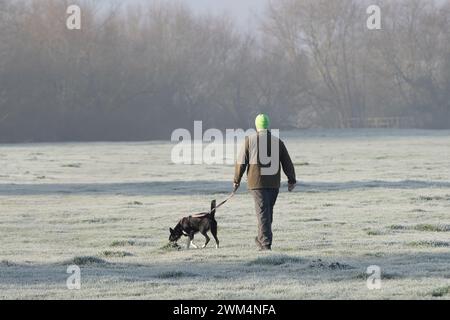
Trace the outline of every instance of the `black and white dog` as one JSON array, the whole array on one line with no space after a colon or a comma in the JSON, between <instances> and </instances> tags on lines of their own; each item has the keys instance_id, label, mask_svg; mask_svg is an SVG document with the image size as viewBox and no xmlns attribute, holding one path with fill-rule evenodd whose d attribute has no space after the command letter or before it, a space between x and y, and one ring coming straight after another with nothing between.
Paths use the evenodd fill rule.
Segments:
<instances>
[{"instance_id":1,"label":"black and white dog","mask_svg":"<svg viewBox=\"0 0 450 320\"><path fill-rule=\"evenodd\" d=\"M208 231L210 231L214 238L216 243L216 248L220 247L219 246L219 241L217 237L217 222L215 219L215 214L216 202L214 199L211 203L211 212L201 213L194 215L182 218L174 228L175 229L169 228L170 232L169 241L174 242L178 241L181 237L183 235L188 237L187 246L188 249L191 244L194 248L198 248L198 246L194 244L193 240L196 233L200 232L206 239L205 243L202 248L206 247L210 240L209 236L207 234Z\"/></svg>"}]
</instances>

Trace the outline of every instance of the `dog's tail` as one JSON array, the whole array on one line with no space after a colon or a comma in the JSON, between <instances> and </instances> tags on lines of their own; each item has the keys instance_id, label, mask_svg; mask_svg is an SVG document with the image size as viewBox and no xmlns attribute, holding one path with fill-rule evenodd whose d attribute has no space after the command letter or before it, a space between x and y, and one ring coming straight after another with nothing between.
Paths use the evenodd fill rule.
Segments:
<instances>
[{"instance_id":1,"label":"dog's tail","mask_svg":"<svg viewBox=\"0 0 450 320\"><path fill-rule=\"evenodd\" d=\"M210 214L213 219L215 219L216 205L216 200L212 200L211 203L211 210Z\"/></svg>"}]
</instances>

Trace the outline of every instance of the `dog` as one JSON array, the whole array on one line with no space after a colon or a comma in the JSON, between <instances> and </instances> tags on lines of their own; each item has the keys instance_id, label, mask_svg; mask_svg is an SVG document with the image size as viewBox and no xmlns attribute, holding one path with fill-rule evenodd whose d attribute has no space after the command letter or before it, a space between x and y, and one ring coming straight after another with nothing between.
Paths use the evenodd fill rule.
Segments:
<instances>
[{"instance_id":1,"label":"dog","mask_svg":"<svg viewBox=\"0 0 450 320\"><path fill-rule=\"evenodd\" d=\"M210 231L215 240L216 244L216 248L219 248L219 241L217 237L217 221L215 220L216 204L216 200L211 201L211 211L206 213L201 213L182 218L174 228L169 228L170 233L169 240L171 242L177 242L183 235L188 237L187 242L187 249L189 249L191 244L195 248L199 247L193 242L195 234L199 232L205 237L206 241L202 248L206 247L210 240L210 239L207 233Z\"/></svg>"}]
</instances>

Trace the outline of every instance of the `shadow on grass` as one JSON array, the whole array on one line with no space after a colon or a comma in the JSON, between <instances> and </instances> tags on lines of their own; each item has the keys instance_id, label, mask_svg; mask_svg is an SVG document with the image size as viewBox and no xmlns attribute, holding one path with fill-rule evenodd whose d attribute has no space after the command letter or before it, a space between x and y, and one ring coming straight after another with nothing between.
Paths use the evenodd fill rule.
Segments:
<instances>
[{"instance_id":1,"label":"shadow on grass","mask_svg":"<svg viewBox=\"0 0 450 320\"><path fill-rule=\"evenodd\" d=\"M151 182L119 183L113 183L59 184L48 183L30 184L0 184L0 195L22 195L71 194L89 194L138 195L142 196L161 195L179 195L208 194L217 194L221 193L226 194L231 191L231 181L221 181L200 180L196 181L173 181ZM367 181L322 182L313 182L299 183L298 187L295 192L304 192L308 193L334 191L360 190L377 188L384 189L408 189L441 188L446 189L450 188L450 181L431 181L409 180L394 181L374 180ZM245 190L244 183L240 190Z\"/></svg>"},{"instance_id":2,"label":"shadow on grass","mask_svg":"<svg viewBox=\"0 0 450 320\"><path fill-rule=\"evenodd\" d=\"M450 278L450 253L446 252L425 253L394 255L388 255L381 257L342 257L338 259L328 257L310 258L274 253L265 253L261 256L249 261L236 260L205 262L187 262L182 259L175 259L171 262L142 264L109 262L92 258L87 263L84 258L80 267L84 283L95 282L107 279L116 282L156 282L175 281L179 280L196 282L200 276L205 281L213 282L219 279L236 282L258 278L275 280L290 277L294 279L335 282L344 281L353 281L366 278L365 273L368 266L373 265L380 265L382 279L399 279ZM0 286L15 286L54 285L58 287L65 288L67 278L66 267L78 261L72 260L51 264L20 264L3 260L0 264ZM413 267L420 265L420 268Z\"/></svg>"}]
</instances>

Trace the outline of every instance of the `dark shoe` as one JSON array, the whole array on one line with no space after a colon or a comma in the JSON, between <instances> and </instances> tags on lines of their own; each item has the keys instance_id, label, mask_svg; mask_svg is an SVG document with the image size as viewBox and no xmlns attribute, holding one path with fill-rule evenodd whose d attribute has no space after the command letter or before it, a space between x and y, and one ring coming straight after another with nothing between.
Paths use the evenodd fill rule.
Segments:
<instances>
[{"instance_id":1,"label":"dark shoe","mask_svg":"<svg viewBox=\"0 0 450 320\"><path fill-rule=\"evenodd\" d=\"M255 242L257 246L260 251L264 248L263 247L259 241L257 236L256 238L255 236Z\"/></svg>"},{"instance_id":2,"label":"dark shoe","mask_svg":"<svg viewBox=\"0 0 450 320\"><path fill-rule=\"evenodd\" d=\"M259 250L260 251L271 251L271 246L261 246Z\"/></svg>"}]
</instances>

